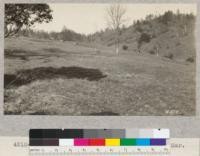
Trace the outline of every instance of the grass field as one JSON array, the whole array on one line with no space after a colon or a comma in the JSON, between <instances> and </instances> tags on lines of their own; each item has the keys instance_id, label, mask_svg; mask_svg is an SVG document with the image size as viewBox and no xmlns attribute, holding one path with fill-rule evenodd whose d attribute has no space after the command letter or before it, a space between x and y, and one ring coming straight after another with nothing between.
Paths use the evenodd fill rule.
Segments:
<instances>
[{"instance_id":1,"label":"grass field","mask_svg":"<svg viewBox=\"0 0 200 156\"><path fill-rule=\"evenodd\" d=\"M143 54L139 54L133 51L123 51L118 55L114 54L114 49L102 46L98 46L100 51L96 52L92 46L71 42L64 42L45 40L34 39L21 37L22 38L13 38L5 40L5 63L4 86L4 114L11 114L62 115L129 115L133 116L152 115L159 115L163 116L174 115L186 115L188 116L195 115L195 63L176 61L153 55Z\"/></svg>"}]
</instances>

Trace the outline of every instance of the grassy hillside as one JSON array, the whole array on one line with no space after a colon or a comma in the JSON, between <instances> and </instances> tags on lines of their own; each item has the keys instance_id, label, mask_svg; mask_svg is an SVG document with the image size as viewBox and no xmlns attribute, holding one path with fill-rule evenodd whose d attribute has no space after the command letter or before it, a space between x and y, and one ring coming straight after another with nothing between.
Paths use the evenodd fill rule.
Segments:
<instances>
[{"instance_id":1,"label":"grassy hillside","mask_svg":"<svg viewBox=\"0 0 200 156\"><path fill-rule=\"evenodd\" d=\"M65 115L159 115L186 115L190 116L195 114L195 63L185 62L179 62L169 59L161 57L156 57L152 55L141 55L136 52L130 52L131 49L122 51L119 55L115 55L113 47L103 46L99 44L98 47L99 51L94 50L94 45L70 42L63 42L48 40L43 40L20 37L18 38L5 39L5 56L4 93L4 110L5 114L32 114ZM141 47L144 48L149 45L147 43ZM168 35L166 33L161 36Z\"/></svg>"},{"instance_id":2,"label":"grassy hillside","mask_svg":"<svg viewBox=\"0 0 200 156\"><path fill-rule=\"evenodd\" d=\"M139 51L144 54L149 54L157 56L157 55L171 59L181 61L185 61L189 58L194 61L195 61L196 52L195 51L195 16L191 14L183 14L177 13L175 14L169 11L164 14L159 16L147 15L146 19L135 22L135 23L127 28L122 28L120 38L120 45L122 49L124 45L127 47L127 51L135 53ZM96 41L101 41L103 45L114 47L115 41L115 33L111 30L105 30L107 31L97 33L92 36Z\"/></svg>"}]
</instances>

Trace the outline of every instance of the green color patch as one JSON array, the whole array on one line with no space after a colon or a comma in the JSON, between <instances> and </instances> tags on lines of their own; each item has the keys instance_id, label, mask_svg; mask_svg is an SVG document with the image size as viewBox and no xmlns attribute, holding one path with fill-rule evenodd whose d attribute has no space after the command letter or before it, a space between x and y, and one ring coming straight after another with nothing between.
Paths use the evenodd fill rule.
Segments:
<instances>
[{"instance_id":1,"label":"green color patch","mask_svg":"<svg viewBox=\"0 0 200 156\"><path fill-rule=\"evenodd\" d=\"M136 145L136 139L120 139L120 145L123 146L132 146Z\"/></svg>"}]
</instances>

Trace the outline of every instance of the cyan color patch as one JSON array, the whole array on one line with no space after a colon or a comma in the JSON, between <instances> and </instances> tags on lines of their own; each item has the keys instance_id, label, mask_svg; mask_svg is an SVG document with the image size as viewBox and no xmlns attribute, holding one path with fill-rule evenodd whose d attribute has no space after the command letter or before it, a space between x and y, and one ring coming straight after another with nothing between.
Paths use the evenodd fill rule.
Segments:
<instances>
[{"instance_id":1,"label":"cyan color patch","mask_svg":"<svg viewBox=\"0 0 200 156\"><path fill-rule=\"evenodd\" d=\"M141 139L136 139L136 145L139 146L150 146L150 139L147 139L143 138Z\"/></svg>"}]
</instances>

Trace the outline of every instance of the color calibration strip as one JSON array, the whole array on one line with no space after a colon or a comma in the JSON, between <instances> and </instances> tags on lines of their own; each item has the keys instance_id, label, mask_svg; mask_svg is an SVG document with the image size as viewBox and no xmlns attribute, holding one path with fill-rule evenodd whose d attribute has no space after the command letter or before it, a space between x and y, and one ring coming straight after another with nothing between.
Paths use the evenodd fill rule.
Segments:
<instances>
[{"instance_id":1,"label":"color calibration strip","mask_svg":"<svg viewBox=\"0 0 200 156\"><path fill-rule=\"evenodd\" d=\"M129 138L124 138L122 139L32 139L30 142L30 146L165 146L166 144L166 139L156 139L134 138L135 139Z\"/></svg>"},{"instance_id":2,"label":"color calibration strip","mask_svg":"<svg viewBox=\"0 0 200 156\"><path fill-rule=\"evenodd\" d=\"M126 137L127 135L126 131L122 129L97 129L99 130L93 129L86 130L80 129L31 129L29 135L30 139L29 140L29 145L32 146L165 146L167 141L166 140L169 135L165 129L163 130L158 130L156 135L155 134L155 130L144 130L140 131L139 136L140 137L134 138L136 137ZM160 137L155 138L155 136L159 136ZM130 136L130 130L128 136ZM134 132L133 135L134 136Z\"/></svg>"}]
</instances>

